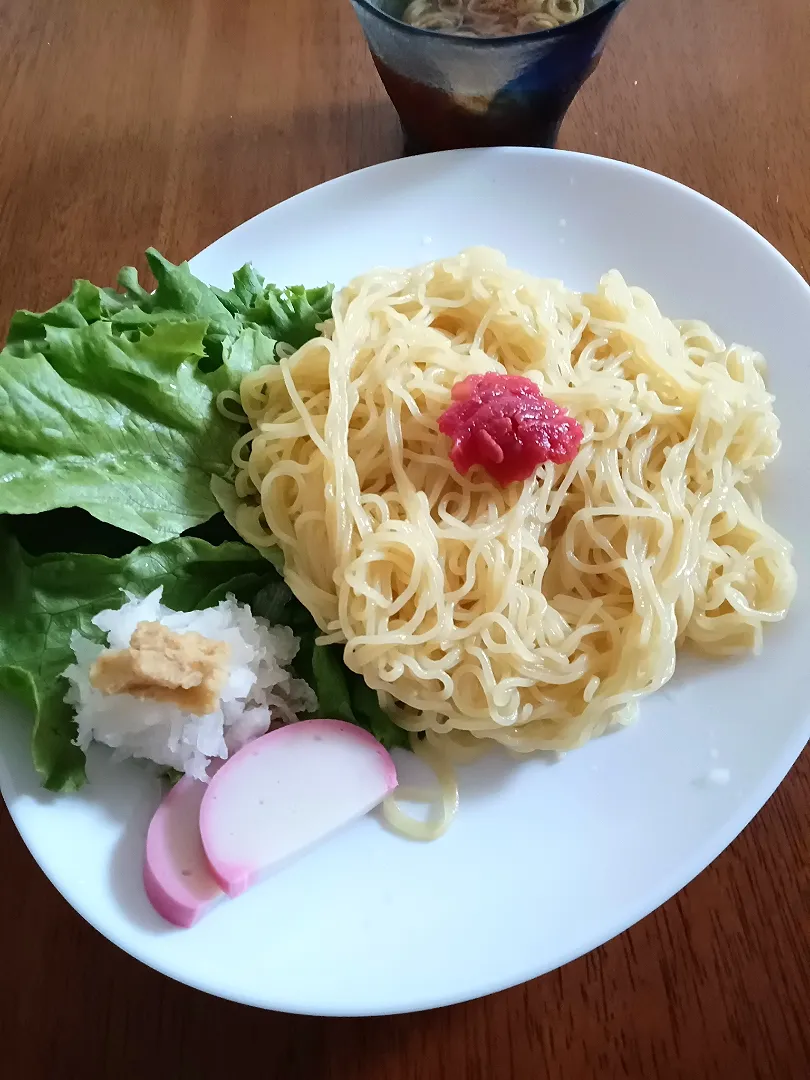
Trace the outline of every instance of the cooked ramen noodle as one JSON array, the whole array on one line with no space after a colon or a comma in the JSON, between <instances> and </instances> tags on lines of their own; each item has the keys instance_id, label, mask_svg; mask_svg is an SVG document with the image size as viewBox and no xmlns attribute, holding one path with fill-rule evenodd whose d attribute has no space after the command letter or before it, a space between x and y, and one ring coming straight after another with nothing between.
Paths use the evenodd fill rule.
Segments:
<instances>
[{"instance_id":1,"label":"cooked ramen noodle","mask_svg":"<svg viewBox=\"0 0 810 1080\"><path fill-rule=\"evenodd\" d=\"M517 751L568 750L635 716L637 702L670 680L681 644L720 657L760 648L764 625L782 619L796 589L789 544L764 520L752 482L779 451L778 428L761 356L747 347L726 344L702 321L673 321L661 314L652 297L611 270L591 295L512 269L498 251L477 249L408 270L379 269L361 276L338 294L323 337L244 379L240 399L252 428L236 448L237 528L255 546L281 548L286 580L317 621L325 641L343 645L346 664L379 693L402 727L423 734L429 748L465 752L493 741ZM438 429L455 384L473 373L523 375L579 422L584 436L572 461L541 464L528 479L500 487L478 466L462 477L449 457L450 441Z\"/></svg>"},{"instance_id":2,"label":"cooked ramen noodle","mask_svg":"<svg viewBox=\"0 0 810 1080\"><path fill-rule=\"evenodd\" d=\"M460 35L487 37L508 36L552 29L581 17L585 11L585 0L413 0L406 6L402 19L415 27Z\"/></svg>"}]
</instances>

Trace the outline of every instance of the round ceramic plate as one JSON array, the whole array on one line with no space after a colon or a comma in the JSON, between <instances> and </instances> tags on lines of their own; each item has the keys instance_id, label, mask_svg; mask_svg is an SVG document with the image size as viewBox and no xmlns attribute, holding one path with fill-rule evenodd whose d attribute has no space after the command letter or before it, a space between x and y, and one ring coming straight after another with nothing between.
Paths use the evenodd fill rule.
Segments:
<instances>
[{"instance_id":1,"label":"round ceramic plate","mask_svg":"<svg viewBox=\"0 0 810 1080\"><path fill-rule=\"evenodd\" d=\"M51 796L39 790L26 748L26 723L2 723L2 790L17 827L40 866L75 909L109 939L150 966L189 985L252 1005L313 1014L373 1014L423 1009L484 995L542 974L597 946L645 916L701 871L742 829L779 784L807 740L806 644L810 637L807 461L810 457L808 336L810 289L786 260L745 224L707 199L669 180L618 162L568 153L526 149L496 149L431 155L385 163L307 191L240 226L192 260L197 275L225 287L231 271L248 260L276 283L339 284L372 266L413 264L482 244L500 247L514 264L538 275L558 277L575 289L591 289L609 267L652 292L667 315L706 319L722 336L765 352L783 426L784 451L769 474L765 503L769 518L796 543L800 590L788 620L767 633L763 655L732 663L681 662L672 684L642 704L639 723L553 762L542 757L516 762L499 753L461 772L461 810L447 835L433 844L412 843L387 831L376 815L369 815L235 901L221 903L192 930L172 930L149 907L141 883L144 835L159 795L157 783L136 765L114 766L101 754L90 756L90 784L77 796Z\"/></svg>"}]
</instances>

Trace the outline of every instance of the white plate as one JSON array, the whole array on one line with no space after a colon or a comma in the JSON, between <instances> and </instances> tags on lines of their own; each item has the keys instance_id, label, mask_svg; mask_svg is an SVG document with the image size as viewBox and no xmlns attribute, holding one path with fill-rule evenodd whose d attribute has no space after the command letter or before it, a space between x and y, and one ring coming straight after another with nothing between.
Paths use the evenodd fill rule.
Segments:
<instances>
[{"instance_id":1,"label":"white plate","mask_svg":"<svg viewBox=\"0 0 810 1080\"><path fill-rule=\"evenodd\" d=\"M247 222L197 256L192 267L204 279L227 286L230 272L248 259L277 283L337 281L378 264L411 264L477 244L497 245L517 266L587 289L611 266L652 292L668 315L706 319L723 336L761 349L769 359L786 448L770 475L767 514L797 545L800 592L787 622L768 632L763 656L736 664L684 664L671 685L643 704L638 725L597 741L553 764L539 758L516 765L499 755L463 772L460 814L447 836L430 846L409 842L387 832L372 815L237 900L220 905L191 931L174 931L152 913L140 882L143 837L157 797L157 785L136 767L114 767L94 756L90 784L78 797L52 797L39 790L27 755L25 725L2 725L2 790L17 827L40 866L77 911L113 942L161 972L212 993L258 1006L316 1014L370 1014L414 1010L470 999L537 976L597 946L650 912L703 869L742 829L780 782L807 739L806 643L810 638L807 462L810 458L809 288L783 257L740 220L701 196L671 181L618 162L562 152L502 149L454 152L385 163L305 192ZM714 769L728 771L725 785L708 779Z\"/></svg>"}]
</instances>

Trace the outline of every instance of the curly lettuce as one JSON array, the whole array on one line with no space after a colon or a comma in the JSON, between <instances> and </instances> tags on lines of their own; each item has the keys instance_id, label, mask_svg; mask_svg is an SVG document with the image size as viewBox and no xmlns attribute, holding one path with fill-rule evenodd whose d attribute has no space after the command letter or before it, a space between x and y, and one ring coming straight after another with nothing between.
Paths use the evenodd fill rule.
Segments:
<instances>
[{"instance_id":1,"label":"curly lettuce","mask_svg":"<svg viewBox=\"0 0 810 1080\"><path fill-rule=\"evenodd\" d=\"M45 313L18 312L11 321L7 344L0 357L0 514L34 514L58 508L80 507L99 519L154 542L170 539L207 520L219 511L210 489L211 476L224 477L231 466L231 453L240 425L216 407L220 393L237 389L244 374L276 360L275 343L280 340L297 346L315 335L331 307L331 288L277 290L247 266L236 272L232 293L214 290L195 277L185 263L176 267L151 248L146 254L158 286L152 294L142 287L133 268L124 268L119 275L120 292L77 280L69 297Z\"/></svg>"}]
</instances>

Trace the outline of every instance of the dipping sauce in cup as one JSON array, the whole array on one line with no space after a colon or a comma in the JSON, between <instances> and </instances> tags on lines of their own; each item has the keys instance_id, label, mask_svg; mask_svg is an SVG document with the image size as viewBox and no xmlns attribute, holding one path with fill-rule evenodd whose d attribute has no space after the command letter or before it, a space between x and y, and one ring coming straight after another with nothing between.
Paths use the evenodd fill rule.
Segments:
<instances>
[{"instance_id":1,"label":"dipping sauce in cup","mask_svg":"<svg viewBox=\"0 0 810 1080\"><path fill-rule=\"evenodd\" d=\"M626 0L352 0L378 71L401 120L409 153L477 146L504 145L553 146L568 106L599 60L610 25Z\"/></svg>"}]
</instances>

